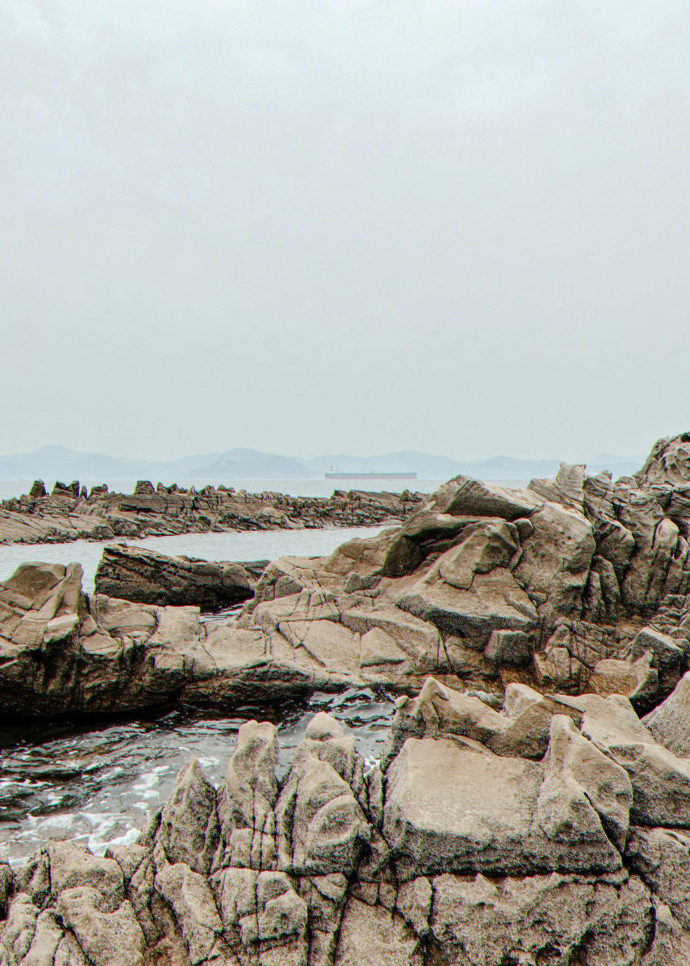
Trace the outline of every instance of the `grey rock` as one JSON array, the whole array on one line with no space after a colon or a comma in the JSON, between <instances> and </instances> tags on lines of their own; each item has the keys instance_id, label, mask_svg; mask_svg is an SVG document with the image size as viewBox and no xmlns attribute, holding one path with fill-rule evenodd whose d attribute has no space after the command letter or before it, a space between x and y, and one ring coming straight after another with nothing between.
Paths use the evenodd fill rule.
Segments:
<instances>
[{"instance_id":1,"label":"grey rock","mask_svg":"<svg viewBox=\"0 0 690 966\"><path fill-rule=\"evenodd\" d=\"M97 857L86 849L71 842L65 842L51 842L47 848L50 865L50 883L53 896L56 900L64 890L79 887L88 887L97 891L101 895L100 908L110 913L120 906L125 897L122 871L118 863L111 859Z\"/></svg>"},{"instance_id":2,"label":"grey rock","mask_svg":"<svg viewBox=\"0 0 690 966\"><path fill-rule=\"evenodd\" d=\"M204 776L197 760L192 757L179 774L174 788L162 812L157 840L171 864L186 863L192 871L203 873L209 872L218 841L219 832L215 790Z\"/></svg>"},{"instance_id":3,"label":"grey rock","mask_svg":"<svg viewBox=\"0 0 690 966\"><path fill-rule=\"evenodd\" d=\"M360 966L365 962L385 964L389 966L422 966L423 961L417 938L404 919L380 906L371 906L356 899L350 899L343 917L335 960L335 966Z\"/></svg>"},{"instance_id":4,"label":"grey rock","mask_svg":"<svg viewBox=\"0 0 690 966\"><path fill-rule=\"evenodd\" d=\"M435 492L433 499L433 505L438 512L457 516L464 515L475 515L499 517L509 521L521 517L529 517L544 503L539 497L524 491L507 489L498 485L476 480L467 477L459 476L446 483Z\"/></svg>"},{"instance_id":5,"label":"grey rock","mask_svg":"<svg viewBox=\"0 0 690 966\"><path fill-rule=\"evenodd\" d=\"M278 757L275 726L267 722L250 721L240 727L236 749L229 763L224 786L219 793L220 842L214 866L242 866L252 869L271 869L275 862L275 819L274 808L278 793L278 786L275 774Z\"/></svg>"},{"instance_id":6,"label":"grey rock","mask_svg":"<svg viewBox=\"0 0 690 966\"><path fill-rule=\"evenodd\" d=\"M185 863L179 862L172 865L167 865L157 873L155 880L156 888L172 908L188 948L190 961L195 966L209 958L223 927L215 902L213 894L205 877L195 872Z\"/></svg>"},{"instance_id":7,"label":"grey rock","mask_svg":"<svg viewBox=\"0 0 690 966\"><path fill-rule=\"evenodd\" d=\"M544 761L544 779L539 795L537 806L540 825L550 838L570 840L578 826L580 836L593 840L606 854L607 850L602 841L602 824L619 853L624 851L633 799L633 789L626 771L601 752L578 732L570 718L562 715L555 715L551 720L549 748ZM592 808L597 813L598 821L592 813Z\"/></svg>"},{"instance_id":8,"label":"grey rock","mask_svg":"<svg viewBox=\"0 0 690 966\"><path fill-rule=\"evenodd\" d=\"M363 787L360 760L355 756L353 738L345 738L341 726L328 715L320 714L313 721L297 751L289 774L275 806L279 870L301 875L324 875L352 871L371 836L371 830L351 783Z\"/></svg>"},{"instance_id":9,"label":"grey rock","mask_svg":"<svg viewBox=\"0 0 690 966\"><path fill-rule=\"evenodd\" d=\"M652 656L651 651L647 651L637 660L607 659L597 662L587 682L587 690L604 697L614 694L622 695L630 699L633 705L646 706L657 697L659 686L659 673L651 664Z\"/></svg>"},{"instance_id":10,"label":"grey rock","mask_svg":"<svg viewBox=\"0 0 690 966\"><path fill-rule=\"evenodd\" d=\"M684 929L690 930L690 835L682 831L660 828L634 827L632 832L626 853L631 869L638 873L658 898L672 910L673 915L682 925Z\"/></svg>"},{"instance_id":11,"label":"grey rock","mask_svg":"<svg viewBox=\"0 0 690 966\"><path fill-rule=\"evenodd\" d=\"M538 801L544 776L542 765L522 759L499 757L466 739L408 739L388 771L383 834L397 861L398 876L403 879L415 874L436 874L445 871L463 874L479 871L510 875L539 869L579 871L593 869L614 869L620 866L620 857L604 834L596 812L587 801L580 801L579 815L555 834L552 828L543 829ZM562 783L561 796L570 796L570 790Z\"/></svg>"},{"instance_id":12,"label":"grey rock","mask_svg":"<svg viewBox=\"0 0 690 966\"><path fill-rule=\"evenodd\" d=\"M140 966L143 962L143 954L145 947L145 938L130 903L126 900L114 911L106 911L102 895L91 887L76 887L63 890L57 903L57 911L64 922L73 932L86 957L95 966Z\"/></svg>"},{"instance_id":13,"label":"grey rock","mask_svg":"<svg viewBox=\"0 0 690 966\"><path fill-rule=\"evenodd\" d=\"M645 627L636 635L631 645L631 655L633 660L637 660L648 651L652 652L654 666L663 670L679 667L684 657L684 651L673 638L649 627Z\"/></svg>"},{"instance_id":14,"label":"grey rock","mask_svg":"<svg viewBox=\"0 0 690 966\"><path fill-rule=\"evenodd\" d=\"M171 557L143 548L116 544L104 548L95 579L97 593L115 598L120 598L135 602L164 606L196 605L205 610L216 610L237 604L253 597L255 581L242 565L234 563L209 561L177 556Z\"/></svg>"},{"instance_id":15,"label":"grey rock","mask_svg":"<svg viewBox=\"0 0 690 966\"><path fill-rule=\"evenodd\" d=\"M592 695L586 695L571 701L584 710L582 733L599 748L627 771L632 784L634 795L631 819L635 824L676 828L690 828L690 761L676 756L655 741L651 734L640 721L626 698L615 695L605 699Z\"/></svg>"},{"instance_id":16,"label":"grey rock","mask_svg":"<svg viewBox=\"0 0 690 966\"><path fill-rule=\"evenodd\" d=\"M534 647L533 639L522 631L492 631L484 652L487 662L498 667L510 667L521 668L529 666L533 655Z\"/></svg>"},{"instance_id":17,"label":"grey rock","mask_svg":"<svg viewBox=\"0 0 690 966\"><path fill-rule=\"evenodd\" d=\"M654 915L648 889L633 877L622 875L596 878L554 874L500 879L493 879L480 874L471 879L444 874L433 879L434 896L431 930L440 962L473 966L490 966L512 962L533 966L550 961L561 966L583 962L636 966L648 946L648 937L653 927Z\"/></svg>"}]
</instances>

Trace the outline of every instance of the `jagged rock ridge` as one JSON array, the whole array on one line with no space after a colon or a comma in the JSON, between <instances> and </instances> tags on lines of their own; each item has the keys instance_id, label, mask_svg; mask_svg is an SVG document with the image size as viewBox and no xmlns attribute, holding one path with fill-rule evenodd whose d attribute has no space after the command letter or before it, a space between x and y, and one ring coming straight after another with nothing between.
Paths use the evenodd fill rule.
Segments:
<instances>
[{"instance_id":1,"label":"jagged rock ridge","mask_svg":"<svg viewBox=\"0 0 690 966\"><path fill-rule=\"evenodd\" d=\"M111 710L178 696L189 702L231 702L245 695L269 700L312 689L376 682L401 691L386 754L378 766L369 769L338 722L324 713L314 717L284 779L276 778L276 728L265 722L244 724L223 785L215 790L193 759L182 771L170 799L135 844L98 858L71 843L49 843L18 874L0 866L0 896L7 910L0 938L0 962L12 966L137 966L150 963L189 966L499 966L679 966L690 961L690 673L687 669L689 619L690 437L661 441L635 478L586 477L582 467L563 467L555 481L534 481L525 491L512 491L460 477L448 483L402 527L344 545L327 558L278 560L267 567L239 620L207 626L195 607L159 607L81 593L79 567L24 566L0 590L0 702L15 710Z\"/></svg>"},{"instance_id":2,"label":"jagged rock ridge","mask_svg":"<svg viewBox=\"0 0 690 966\"><path fill-rule=\"evenodd\" d=\"M27 495L0 503L0 543L53 543L80 539L101 540L125 537L165 536L193 532L314 528L328 526L368 526L405 519L422 501L422 494L335 490L331 497L296 497L274 492L252 493L208 485L199 490L159 484L155 490L150 482L139 481L133 494L110 493L105 485L93 487L89 492L76 481L70 484L57 483L48 495L42 481L36 481Z\"/></svg>"},{"instance_id":3,"label":"jagged rock ridge","mask_svg":"<svg viewBox=\"0 0 690 966\"><path fill-rule=\"evenodd\" d=\"M249 697L270 700L307 692L374 683L412 693L430 673L456 688L468 684L500 692L515 680L543 690L626 694L643 713L670 692L687 668L690 643L690 483L678 482L690 448L685 436L660 443L636 478L586 477L583 467L563 467L554 481L533 481L526 490L510 490L461 477L449 481L401 527L387 529L374 538L350 541L326 558L281 558L265 568L239 620L211 625L199 620L199 608L137 604L99 594L89 599L78 590L77 569L70 570L68 597L60 590L67 573L53 566L27 565L0 588L0 707L32 713L131 709L178 696L190 703L225 704ZM175 562L159 565L160 574L181 572Z\"/></svg>"},{"instance_id":4,"label":"jagged rock ridge","mask_svg":"<svg viewBox=\"0 0 690 966\"><path fill-rule=\"evenodd\" d=\"M194 758L181 771L169 800L132 847L112 847L102 859L69 842L48 842L17 875L0 866L6 918L0 937L0 961L8 966L138 966L147 962L187 966L353 966L493 966L497 964L665 966L687 962L690 946L687 898L690 879L690 763L656 741L624 697L557 695L547 700L524 685L510 684L500 711L429 678L417 699L402 698L392 725L388 754L380 766L368 769L342 725L324 712L314 717L283 781L276 779L277 745L274 725L252 721L242 726L221 788L210 786ZM543 741L543 755L523 757L527 732Z\"/></svg>"}]
</instances>

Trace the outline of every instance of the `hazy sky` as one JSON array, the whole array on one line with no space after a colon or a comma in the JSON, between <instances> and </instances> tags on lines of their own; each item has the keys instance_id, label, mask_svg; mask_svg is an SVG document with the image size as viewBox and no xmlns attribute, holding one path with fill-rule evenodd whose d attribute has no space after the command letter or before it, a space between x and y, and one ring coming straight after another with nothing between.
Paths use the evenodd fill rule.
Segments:
<instances>
[{"instance_id":1,"label":"hazy sky","mask_svg":"<svg viewBox=\"0 0 690 966\"><path fill-rule=\"evenodd\" d=\"M682 0L571 0L567 3L465 0L0 0L0 408L0 453L26 451L48 442L128 456L166 457L245 446L305 456L334 451L369 453L411 448L468 459L497 454L578 459L600 452L645 453L656 437L690 428L690 6Z\"/></svg>"}]
</instances>

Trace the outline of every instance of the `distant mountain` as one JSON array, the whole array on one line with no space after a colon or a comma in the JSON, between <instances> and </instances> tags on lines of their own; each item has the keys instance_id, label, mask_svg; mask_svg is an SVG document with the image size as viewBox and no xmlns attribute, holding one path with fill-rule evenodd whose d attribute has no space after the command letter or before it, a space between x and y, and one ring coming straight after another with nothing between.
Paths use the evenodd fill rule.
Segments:
<instances>
[{"instance_id":1,"label":"distant mountain","mask_svg":"<svg viewBox=\"0 0 690 966\"><path fill-rule=\"evenodd\" d=\"M233 450L207 466L201 474L202 478L238 480L293 480L308 479L316 475L303 460L277 455L265 454L254 451L243 451Z\"/></svg>"},{"instance_id":2,"label":"distant mountain","mask_svg":"<svg viewBox=\"0 0 690 966\"><path fill-rule=\"evenodd\" d=\"M265 453L253 449L235 448L220 453L200 454L170 461L133 460L96 453L79 452L59 445L43 446L34 453L0 456L0 480L30 480L41 478L47 481L130 481L144 478L155 482L195 480L238 482L253 480L301 480L323 478L324 473L333 468L342 473L415 472L420 480L444 480L460 474L491 480L525 481L531 478L554 476L559 466L558 460L523 460L502 456L472 461L456 461L448 457L431 455L413 451L403 451L368 457L330 454L308 459ZM629 475L641 467L644 458L607 454L594 458L587 471L594 474L608 468L616 476Z\"/></svg>"}]
</instances>

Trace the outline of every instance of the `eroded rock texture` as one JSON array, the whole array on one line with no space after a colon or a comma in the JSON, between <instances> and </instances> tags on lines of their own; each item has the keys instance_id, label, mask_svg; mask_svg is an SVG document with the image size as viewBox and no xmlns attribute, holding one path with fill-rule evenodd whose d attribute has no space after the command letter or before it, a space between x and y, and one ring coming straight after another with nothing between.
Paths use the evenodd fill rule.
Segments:
<instances>
[{"instance_id":1,"label":"eroded rock texture","mask_svg":"<svg viewBox=\"0 0 690 966\"><path fill-rule=\"evenodd\" d=\"M178 556L170 557L139 547L116 544L104 548L95 579L96 593L139 603L167 606L195 605L206 611L212 611L233 606L253 597L256 584L255 572L239 563L208 561Z\"/></svg>"},{"instance_id":2,"label":"eroded rock texture","mask_svg":"<svg viewBox=\"0 0 690 966\"><path fill-rule=\"evenodd\" d=\"M234 567L162 558L129 549L108 549L101 566L97 595L89 599L79 591L77 571L32 564L0 587L0 706L33 711L128 709L178 697L192 704L223 704L248 698L273 701L306 692L373 684L412 694L430 673L455 689L474 688L502 693L510 683L522 683L542 692L624 694L639 713L649 712L672 691L687 668L690 645L690 508L690 445L684 436L659 442L639 475L613 482L609 476L586 477L583 467L562 467L555 480L535 480L522 492L459 477L446 483L405 523L369 539L349 541L327 558L286 557L270 563L258 580ZM193 606L160 606L197 602L206 608L219 606L223 595L245 596L254 590L239 619L207 623Z\"/></svg>"},{"instance_id":3,"label":"eroded rock texture","mask_svg":"<svg viewBox=\"0 0 690 966\"><path fill-rule=\"evenodd\" d=\"M422 503L422 494L357 491L335 491L331 497L297 497L273 492L253 493L209 485L200 490L159 484L155 490L150 482L139 481L133 494L110 493L106 485L94 487L89 492L76 481L68 485L57 483L49 495L42 481L36 481L27 495L0 502L0 543L46 543L85 539L106 539L178 534L192 532L310 528L329 526L367 526L404 519Z\"/></svg>"},{"instance_id":4,"label":"eroded rock texture","mask_svg":"<svg viewBox=\"0 0 690 966\"><path fill-rule=\"evenodd\" d=\"M114 847L102 859L71 842L47 843L18 874L0 866L6 920L0 930L0 961L8 966L134 966L151 963L203 966L497 966L509 963L524 966L681 966L690 955L690 762L656 740L624 696L543 696L520 684L509 685L500 710L429 678L417 698L401 698L392 726L388 753L381 765L368 769L342 725L324 712L314 717L283 781L276 778L277 747L274 725L252 721L243 725L222 787L211 787L194 759L183 768L169 800L132 847ZM525 745L525 733L532 731L536 744Z\"/></svg>"}]
</instances>

